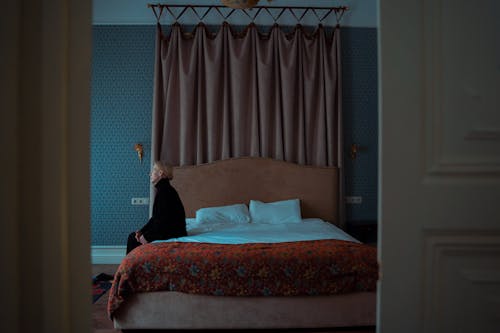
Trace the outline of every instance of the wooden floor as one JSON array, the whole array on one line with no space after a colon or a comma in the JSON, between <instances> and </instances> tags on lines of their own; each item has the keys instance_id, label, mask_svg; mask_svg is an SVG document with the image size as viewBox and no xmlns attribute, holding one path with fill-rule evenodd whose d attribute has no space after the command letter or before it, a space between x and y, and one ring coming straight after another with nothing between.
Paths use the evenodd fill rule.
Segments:
<instances>
[{"instance_id":1,"label":"wooden floor","mask_svg":"<svg viewBox=\"0 0 500 333\"><path fill-rule=\"evenodd\" d=\"M93 332L96 333L116 333L122 331L114 329L112 321L108 319L106 309L109 291L94 304L92 310ZM306 333L313 332L319 332L326 333L330 332L341 333L375 333L375 329L367 329L363 330L355 329L344 329L340 330L288 330L261 330L261 332L283 332L281 333L296 332ZM92 265L92 277L100 273L105 273L113 275L119 265ZM179 332L199 332L196 330L179 330ZM256 332L259 330L240 330L240 332ZM173 332L176 330L171 330L167 332Z\"/></svg>"},{"instance_id":2,"label":"wooden floor","mask_svg":"<svg viewBox=\"0 0 500 333\"><path fill-rule=\"evenodd\" d=\"M109 291L99 298L92 308L92 313L93 333L111 333L120 332L122 331L113 329L113 325L112 321L108 318L107 313L107 303ZM114 274L118 266L119 265L92 265L92 276L95 276L100 273L106 273L112 275Z\"/></svg>"}]
</instances>

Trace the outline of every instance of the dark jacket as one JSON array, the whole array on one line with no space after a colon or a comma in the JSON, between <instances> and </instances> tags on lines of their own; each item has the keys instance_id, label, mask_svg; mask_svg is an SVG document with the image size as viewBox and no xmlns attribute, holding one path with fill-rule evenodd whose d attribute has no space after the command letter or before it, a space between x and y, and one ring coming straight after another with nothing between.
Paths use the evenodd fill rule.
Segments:
<instances>
[{"instance_id":1,"label":"dark jacket","mask_svg":"<svg viewBox=\"0 0 500 333\"><path fill-rule=\"evenodd\" d=\"M185 211L180 198L176 190L171 185L169 180L164 178L159 181L155 185L157 192L154 199L152 216L144 227L140 229L145 239L149 242L156 240L163 240L171 238L181 237L187 235L185 217Z\"/></svg>"}]
</instances>

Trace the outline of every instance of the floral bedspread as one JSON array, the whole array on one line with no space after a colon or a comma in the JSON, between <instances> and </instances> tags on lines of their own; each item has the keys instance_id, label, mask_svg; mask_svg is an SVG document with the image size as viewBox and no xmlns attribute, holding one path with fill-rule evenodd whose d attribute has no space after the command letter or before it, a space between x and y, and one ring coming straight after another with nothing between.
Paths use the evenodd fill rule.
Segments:
<instances>
[{"instance_id":1,"label":"floral bedspread","mask_svg":"<svg viewBox=\"0 0 500 333\"><path fill-rule=\"evenodd\" d=\"M155 291L175 291L194 294L225 296L285 296L308 295L328 295L360 291L375 291L378 274L376 248L348 241L334 240L316 240L279 243L223 244L171 242L146 244L135 249L126 256L117 270L110 292L108 303L108 315L112 318L114 313L129 296L135 293Z\"/></svg>"}]
</instances>

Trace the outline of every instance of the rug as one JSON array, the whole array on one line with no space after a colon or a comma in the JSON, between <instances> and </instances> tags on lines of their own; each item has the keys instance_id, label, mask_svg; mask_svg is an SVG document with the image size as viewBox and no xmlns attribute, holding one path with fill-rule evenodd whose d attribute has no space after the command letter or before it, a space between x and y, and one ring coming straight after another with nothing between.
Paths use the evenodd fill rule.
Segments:
<instances>
[{"instance_id":1,"label":"rug","mask_svg":"<svg viewBox=\"0 0 500 333\"><path fill-rule=\"evenodd\" d=\"M111 288L112 282L108 280L102 280L96 277L92 277L92 287L93 303L94 303Z\"/></svg>"}]
</instances>

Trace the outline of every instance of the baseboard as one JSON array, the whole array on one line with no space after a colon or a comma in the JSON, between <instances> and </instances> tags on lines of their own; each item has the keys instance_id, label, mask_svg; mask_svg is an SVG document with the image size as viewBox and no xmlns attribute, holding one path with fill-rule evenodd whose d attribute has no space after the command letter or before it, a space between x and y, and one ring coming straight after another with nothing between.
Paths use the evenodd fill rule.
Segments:
<instances>
[{"instance_id":1,"label":"baseboard","mask_svg":"<svg viewBox=\"0 0 500 333\"><path fill-rule=\"evenodd\" d=\"M91 254L92 264L120 264L126 253L126 246L91 246Z\"/></svg>"}]
</instances>

